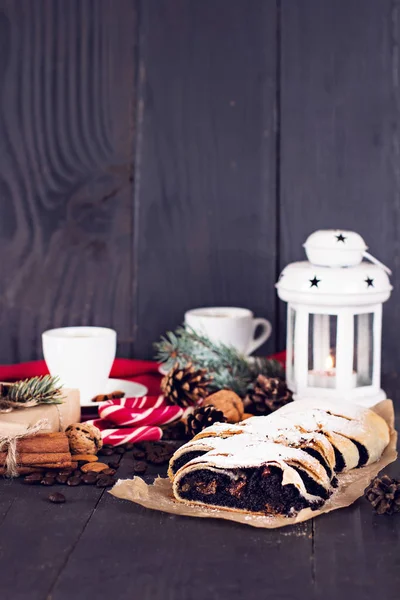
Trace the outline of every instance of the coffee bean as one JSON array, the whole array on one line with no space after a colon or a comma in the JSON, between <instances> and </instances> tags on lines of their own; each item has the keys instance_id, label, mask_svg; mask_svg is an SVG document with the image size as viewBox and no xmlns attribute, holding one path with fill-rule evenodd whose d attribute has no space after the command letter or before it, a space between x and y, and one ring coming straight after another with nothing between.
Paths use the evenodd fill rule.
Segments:
<instances>
[{"instance_id":1,"label":"coffee bean","mask_svg":"<svg viewBox=\"0 0 400 600\"><path fill-rule=\"evenodd\" d=\"M120 465L119 466L119 462L115 461L110 461L109 463L108 461L108 466L113 469L118 469Z\"/></svg>"},{"instance_id":2,"label":"coffee bean","mask_svg":"<svg viewBox=\"0 0 400 600\"><path fill-rule=\"evenodd\" d=\"M133 457L137 459L144 459L145 457L145 452L142 450L138 448L134 448L133 451Z\"/></svg>"},{"instance_id":3,"label":"coffee bean","mask_svg":"<svg viewBox=\"0 0 400 600\"><path fill-rule=\"evenodd\" d=\"M70 486L76 486L80 485L81 481L80 477L74 476L70 477L69 478L67 481L67 485Z\"/></svg>"},{"instance_id":4,"label":"coffee bean","mask_svg":"<svg viewBox=\"0 0 400 600\"><path fill-rule=\"evenodd\" d=\"M69 468L69 467L58 471L58 474L63 475L68 475L68 476L72 474L75 469Z\"/></svg>"},{"instance_id":5,"label":"coffee bean","mask_svg":"<svg viewBox=\"0 0 400 600\"><path fill-rule=\"evenodd\" d=\"M183 440L187 439L185 424L183 421L179 421L172 424L163 427L163 438L167 440Z\"/></svg>"},{"instance_id":6,"label":"coffee bean","mask_svg":"<svg viewBox=\"0 0 400 600\"><path fill-rule=\"evenodd\" d=\"M169 444L164 442L146 442L145 445L146 458L150 463L155 464L162 464L168 462L175 451L177 446L173 444Z\"/></svg>"},{"instance_id":7,"label":"coffee bean","mask_svg":"<svg viewBox=\"0 0 400 600\"><path fill-rule=\"evenodd\" d=\"M111 475L112 476L116 474L116 470L111 468L107 468L109 469L105 469L101 474L107 475Z\"/></svg>"},{"instance_id":8,"label":"coffee bean","mask_svg":"<svg viewBox=\"0 0 400 600\"><path fill-rule=\"evenodd\" d=\"M47 477L54 477L56 476L56 472L54 471L47 471L44 476Z\"/></svg>"},{"instance_id":9,"label":"coffee bean","mask_svg":"<svg viewBox=\"0 0 400 600\"><path fill-rule=\"evenodd\" d=\"M124 447L126 451L129 451L133 449L134 445L133 443L128 443L124 444Z\"/></svg>"},{"instance_id":10,"label":"coffee bean","mask_svg":"<svg viewBox=\"0 0 400 600\"><path fill-rule=\"evenodd\" d=\"M104 447L99 451L99 454L106 456L109 456L113 454L114 452L114 450L112 448Z\"/></svg>"},{"instance_id":11,"label":"coffee bean","mask_svg":"<svg viewBox=\"0 0 400 600\"><path fill-rule=\"evenodd\" d=\"M66 484L69 477L69 475L67 474L58 474L56 477L56 482L60 484Z\"/></svg>"},{"instance_id":12,"label":"coffee bean","mask_svg":"<svg viewBox=\"0 0 400 600\"><path fill-rule=\"evenodd\" d=\"M53 503L65 503L66 499L64 495L60 493L57 492L53 492L55 493L50 494L48 498L49 501Z\"/></svg>"},{"instance_id":13,"label":"coffee bean","mask_svg":"<svg viewBox=\"0 0 400 600\"><path fill-rule=\"evenodd\" d=\"M80 469L77 469L72 472L71 476L75 477L79 477L81 476L81 472Z\"/></svg>"},{"instance_id":14,"label":"coffee bean","mask_svg":"<svg viewBox=\"0 0 400 600\"><path fill-rule=\"evenodd\" d=\"M38 484L42 481L43 477L44 476L40 473L34 473L24 477L24 483L33 485Z\"/></svg>"},{"instance_id":15,"label":"coffee bean","mask_svg":"<svg viewBox=\"0 0 400 600\"><path fill-rule=\"evenodd\" d=\"M108 449L113 449L113 446L109 444L105 444L103 447L103 448Z\"/></svg>"},{"instance_id":16,"label":"coffee bean","mask_svg":"<svg viewBox=\"0 0 400 600\"><path fill-rule=\"evenodd\" d=\"M134 473L138 474L142 474L146 472L147 468L147 464L143 461L135 461L133 465L133 469Z\"/></svg>"},{"instance_id":17,"label":"coffee bean","mask_svg":"<svg viewBox=\"0 0 400 600\"><path fill-rule=\"evenodd\" d=\"M82 483L86 484L87 485L94 485L96 482L98 478L98 477L97 473L89 473L91 472L84 474L81 479Z\"/></svg>"},{"instance_id":18,"label":"coffee bean","mask_svg":"<svg viewBox=\"0 0 400 600\"><path fill-rule=\"evenodd\" d=\"M55 478L53 477L47 477L47 476L41 480L41 483L42 485L51 486L55 484Z\"/></svg>"},{"instance_id":19,"label":"coffee bean","mask_svg":"<svg viewBox=\"0 0 400 600\"><path fill-rule=\"evenodd\" d=\"M120 454L121 455L125 453L125 448L123 446L119 446L115 448L115 452L116 454Z\"/></svg>"},{"instance_id":20,"label":"coffee bean","mask_svg":"<svg viewBox=\"0 0 400 600\"><path fill-rule=\"evenodd\" d=\"M115 484L117 482L116 481L113 477L109 476L105 476L101 475L98 479L96 485L96 487L109 487Z\"/></svg>"},{"instance_id":21,"label":"coffee bean","mask_svg":"<svg viewBox=\"0 0 400 600\"><path fill-rule=\"evenodd\" d=\"M172 455L168 455L156 453L147 453L146 458L149 463L157 465L160 465L165 463L168 462Z\"/></svg>"}]
</instances>

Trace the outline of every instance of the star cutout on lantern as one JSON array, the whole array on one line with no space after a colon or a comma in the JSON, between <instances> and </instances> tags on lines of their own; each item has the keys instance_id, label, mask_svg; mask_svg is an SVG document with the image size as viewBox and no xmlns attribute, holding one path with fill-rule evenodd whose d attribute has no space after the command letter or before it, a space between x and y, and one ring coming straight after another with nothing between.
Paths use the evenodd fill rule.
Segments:
<instances>
[{"instance_id":1,"label":"star cutout on lantern","mask_svg":"<svg viewBox=\"0 0 400 600\"><path fill-rule=\"evenodd\" d=\"M340 233L341 234L336 235L337 241L337 242L341 242L345 243L345 241L347 238Z\"/></svg>"},{"instance_id":2,"label":"star cutout on lantern","mask_svg":"<svg viewBox=\"0 0 400 600\"><path fill-rule=\"evenodd\" d=\"M311 284L310 288L314 287L318 288L318 283L322 280L317 279L317 278L315 275L313 279L309 280Z\"/></svg>"},{"instance_id":3,"label":"star cutout on lantern","mask_svg":"<svg viewBox=\"0 0 400 600\"><path fill-rule=\"evenodd\" d=\"M366 277L365 281L367 284L368 289L370 287L374 287L374 283L373 282L374 280L367 276L367 279Z\"/></svg>"}]
</instances>

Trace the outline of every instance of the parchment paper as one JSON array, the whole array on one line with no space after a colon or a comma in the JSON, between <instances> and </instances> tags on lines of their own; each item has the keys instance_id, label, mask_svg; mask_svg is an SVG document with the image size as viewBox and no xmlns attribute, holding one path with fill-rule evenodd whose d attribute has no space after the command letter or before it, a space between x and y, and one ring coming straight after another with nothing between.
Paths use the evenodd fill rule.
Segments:
<instances>
[{"instance_id":1,"label":"parchment paper","mask_svg":"<svg viewBox=\"0 0 400 600\"><path fill-rule=\"evenodd\" d=\"M206 507L192 506L177 501L173 496L171 481L166 478L159 478L151 485L146 484L141 478L136 477L132 480L119 480L109 492L116 497L131 501L151 509L178 515L203 518L217 518L229 520L255 527L266 528L277 528L302 522L324 513L351 505L356 500L363 495L365 489L376 475L389 464L395 461L397 457L396 445L397 441L397 433L394 429L394 408L391 400L385 400L371 409L383 417L390 427L390 441L380 460L368 466L338 475L339 484L330 498L321 509L313 511L309 508L302 510L294 517L269 516L240 513L229 509L219 509Z\"/></svg>"}]
</instances>

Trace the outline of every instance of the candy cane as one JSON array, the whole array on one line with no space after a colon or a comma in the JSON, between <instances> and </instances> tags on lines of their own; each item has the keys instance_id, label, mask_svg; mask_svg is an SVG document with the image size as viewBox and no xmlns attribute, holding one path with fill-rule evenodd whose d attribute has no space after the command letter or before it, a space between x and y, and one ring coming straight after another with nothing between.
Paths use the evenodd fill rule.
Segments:
<instances>
[{"instance_id":1,"label":"candy cane","mask_svg":"<svg viewBox=\"0 0 400 600\"><path fill-rule=\"evenodd\" d=\"M183 413L183 409L177 406L165 406L160 408L136 409L130 409L120 405L106 403L99 405L99 414L102 419L105 419L120 427L127 426L158 425L164 425L172 422L182 417Z\"/></svg>"}]
</instances>

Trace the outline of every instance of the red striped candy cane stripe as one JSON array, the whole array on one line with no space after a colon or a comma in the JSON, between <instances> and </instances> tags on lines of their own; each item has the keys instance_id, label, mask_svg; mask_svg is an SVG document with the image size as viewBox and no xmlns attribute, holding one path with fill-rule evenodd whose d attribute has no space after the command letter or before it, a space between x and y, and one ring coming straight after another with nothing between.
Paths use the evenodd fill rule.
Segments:
<instances>
[{"instance_id":1,"label":"red striped candy cane stripe","mask_svg":"<svg viewBox=\"0 0 400 600\"><path fill-rule=\"evenodd\" d=\"M120 406L104 403L99 406L99 414L102 419L105 419L117 426L130 426L153 425L163 425L181 418L183 414L183 409L177 406L165 406L162 408L150 408L146 410L133 410Z\"/></svg>"},{"instance_id":2,"label":"red striped candy cane stripe","mask_svg":"<svg viewBox=\"0 0 400 600\"><path fill-rule=\"evenodd\" d=\"M150 426L114 429L110 428L110 423L108 423L102 419L95 419L97 420L87 421L97 427L101 430L102 439L104 444L115 446L121 445L127 443L137 443L143 441L157 441L161 439L162 435L162 430L157 427Z\"/></svg>"},{"instance_id":3,"label":"red striped candy cane stripe","mask_svg":"<svg viewBox=\"0 0 400 600\"><path fill-rule=\"evenodd\" d=\"M160 408L160 407L166 406L165 400L163 395L159 395L157 396L148 396L116 399L110 400L105 401L103 404L122 406L126 408L135 409Z\"/></svg>"}]
</instances>

